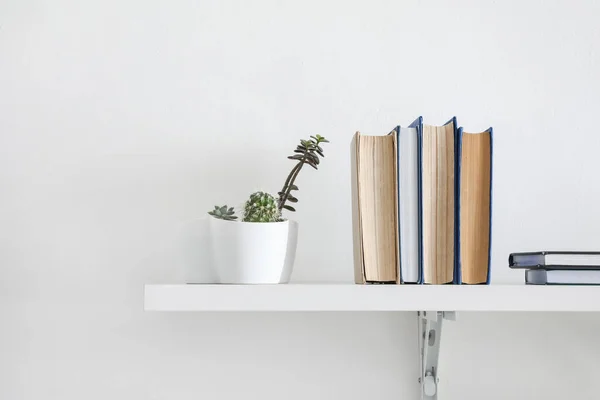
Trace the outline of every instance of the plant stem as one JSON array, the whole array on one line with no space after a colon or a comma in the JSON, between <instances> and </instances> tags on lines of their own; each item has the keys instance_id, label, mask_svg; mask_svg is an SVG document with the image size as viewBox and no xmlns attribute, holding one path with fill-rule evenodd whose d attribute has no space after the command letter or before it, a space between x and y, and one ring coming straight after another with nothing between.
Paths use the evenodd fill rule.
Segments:
<instances>
[{"instance_id":1,"label":"plant stem","mask_svg":"<svg viewBox=\"0 0 600 400\"><path fill-rule=\"evenodd\" d=\"M291 191L291 188L295 180L303 166L305 162L307 157L307 153L305 152L302 159L298 163L292 170L289 175L287 179L283 189L284 193L281 198L278 207L279 211L282 211L283 207L285 204Z\"/></svg>"},{"instance_id":2,"label":"plant stem","mask_svg":"<svg viewBox=\"0 0 600 400\"><path fill-rule=\"evenodd\" d=\"M287 187L288 187L288 184L290 184L290 179L291 181L292 176L296 170L297 169L299 168L302 162L300 162L296 165L295 165L288 175L288 176L281 191L281 192L285 192Z\"/></svg>"}]
</instances>

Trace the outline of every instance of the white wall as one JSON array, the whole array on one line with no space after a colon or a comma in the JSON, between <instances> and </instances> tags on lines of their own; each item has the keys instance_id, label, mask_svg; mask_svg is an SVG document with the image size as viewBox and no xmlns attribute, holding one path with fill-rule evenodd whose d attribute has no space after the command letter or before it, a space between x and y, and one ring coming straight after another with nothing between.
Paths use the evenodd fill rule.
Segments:
<instances>
[{"instance_id":1,"label":"white wall","mask_svg":"<svg viewBox=\"0 0 600 400\"><path fill-rule=\"evenodd\" d=\"M349 169L349 141L355 130L379 135L422 114L429 123L443 123L454 114L467 131L495 128L493 254L493 283L522 282L522 273L507 269L507 256L512 250L600 248L598 111L600 107L600 3L593 1L306 1L300 2L262 1L4 1L0 10L0 400L187 399L414 399L417 392L415 317L411 313L217 314L166 314L142 312L144 282L176 282L182 278L173 250L180 225L202 215L216 203L241 203L252 189L278 190L292 164L285 158L299 139L318 132L331 140L321 171L304 170L298 181L301 234L294 281L352 281ZM463 314L445 329L441 370L441 399L531 399L598 398L597 376L600 371L599 314Z\"/></svg>"}]
</instances>

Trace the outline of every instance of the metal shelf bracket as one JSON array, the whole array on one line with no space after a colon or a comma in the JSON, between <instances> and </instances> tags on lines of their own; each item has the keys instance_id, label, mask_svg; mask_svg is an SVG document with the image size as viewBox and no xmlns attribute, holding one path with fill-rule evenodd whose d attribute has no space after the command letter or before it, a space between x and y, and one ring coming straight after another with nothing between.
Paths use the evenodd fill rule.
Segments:
<instances>
[{"instance_id":1,"label":"metal shelf bracket","mask_svg":"<svg viewBox=\"0 0 600 400\"><path fill-rule=\"evenodd\" d=\"M442 332L442 323L444 319L451 320L456 320L456 312L450 311L418 311L418 334L420 354L420 376L419 381L421 388L421 400L437 400L438 389L437 385L439 381L438 370L438 364L441 334Z\"/></svg>"}]
</instances>

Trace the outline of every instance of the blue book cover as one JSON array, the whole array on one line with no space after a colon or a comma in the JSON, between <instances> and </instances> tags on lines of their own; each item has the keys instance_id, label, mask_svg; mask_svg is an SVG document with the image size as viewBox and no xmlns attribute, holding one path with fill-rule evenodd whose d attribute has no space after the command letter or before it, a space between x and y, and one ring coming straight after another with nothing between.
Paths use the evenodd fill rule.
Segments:
<instances>
[{"instance_id":1,"label":"blue book cover","mask_svg":"<svg viewBox=\"0 0 600 400\"><path fill-rule=\"evenodd\" d=\"M460 227L461 205L461 199L460 195L461 185L461 179L463 144L463 140L465 133L461 126L457 132L458 141L457 139L456 174L456 233L456 249L455 253L456 259L456 272L455 276L457 284L462 284L462 264L460 247L461 243L460 239L461 225ZM492 170L493 162L493 130L491 127L484 132L476 133L478 135L489 134L489 150L490 154L489 161L489 188L485 189L489 191L489 211L488 231L487 239L488 243L487 256L487 274L486 281L480 284L490 284L491 268L492 226L492 198L493 176Z\"/></svg>"}]
</instances>

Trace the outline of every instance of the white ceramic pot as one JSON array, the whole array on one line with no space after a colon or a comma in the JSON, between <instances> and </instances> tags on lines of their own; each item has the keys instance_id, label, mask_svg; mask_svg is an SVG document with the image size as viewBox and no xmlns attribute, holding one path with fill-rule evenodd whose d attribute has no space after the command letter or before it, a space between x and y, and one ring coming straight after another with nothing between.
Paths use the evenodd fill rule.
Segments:
<instances>
[{"instance_id":1,"label":"white ceramic pot","mask_svg":"<svg viewBox=\"0 0 600 400\"><path fill-rule=\"evenodd\" d=\"M209 217L211 265L218 282L226 284L276 284L289 282L293 267L297 245L298 225L295 221L289 221L269 223L259 223L228 221Z\"/></svg>"}]
</instances>

